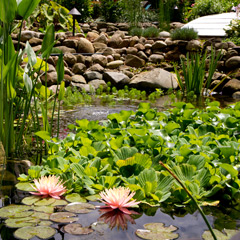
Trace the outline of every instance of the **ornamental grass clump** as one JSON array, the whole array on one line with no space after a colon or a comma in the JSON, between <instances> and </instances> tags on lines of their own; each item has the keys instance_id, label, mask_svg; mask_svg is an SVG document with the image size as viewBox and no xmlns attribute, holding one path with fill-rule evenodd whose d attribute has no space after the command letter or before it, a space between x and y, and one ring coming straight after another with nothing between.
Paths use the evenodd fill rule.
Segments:
<instances>
[{"instance_id":1,"label":"ornamental grass clump","mask_svg":"<svg viewBox=\"0 0 240 240\"><path fill-rule=\"evenodd\" d=\"M131 211L130 211L126 208L134 206L139 204L141 202L136 202L136 200L134 200L130 201L130 200L135 194L135 192L130 193L130 188L120 187L119 188L115 188L107 189L106 190L99 193L99 194L103 200L100 200L108 206L101 206L101 208L105 208L118 209L124 213L129 214L131 214Z\"/></svg>"},{"instance_id":2,"label":"ornamental grass clump","mask_svg":"<svg viewBox=\"0 0 240 240\"><path fill-rule=\"evenodd\" d=\"M179 29L175 29L171 34L171 39L174 40L184 40L189 41L195 39L199 38L198 37L198 33L192 28L177 28Z\"/></svg>"}]
</instances>

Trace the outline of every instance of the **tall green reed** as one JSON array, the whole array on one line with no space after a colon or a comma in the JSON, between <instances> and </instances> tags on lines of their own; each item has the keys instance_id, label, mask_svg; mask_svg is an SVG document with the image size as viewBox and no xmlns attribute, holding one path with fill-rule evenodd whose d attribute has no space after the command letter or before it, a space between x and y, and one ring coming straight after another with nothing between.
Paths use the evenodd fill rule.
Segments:
<instances>
[{"instance_id":1,"label":"tall green reed","mask_svg":"<svg viewBox=\"0 0 240 240\"><path fill-rule=\"evenodd\" d=\"M178 83L180 88L182 92L187 94L191 92L192 92L197 95L206 94L210 86L213 75L217 68L217 66L218 62L221 57L221 52L220 50L217 54L213 48L211 50L211 54L208 56L206 51L202 54L198 52L195 53L190 55L188 51L186 56L186 60L181 58L181 65L183 77L183 79L182 80L180 72L177 68L175 64L175 71L177 78ZM209 60L208 75L206 79L207 68L206 70L206 68L207 60Z\"/></svg>"}]
</instances>

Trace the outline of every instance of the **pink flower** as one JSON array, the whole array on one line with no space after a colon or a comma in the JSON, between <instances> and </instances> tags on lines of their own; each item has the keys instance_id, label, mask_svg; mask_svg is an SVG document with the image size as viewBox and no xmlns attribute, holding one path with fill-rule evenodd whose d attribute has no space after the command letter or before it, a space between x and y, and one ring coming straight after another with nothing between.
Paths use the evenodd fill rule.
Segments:
<instances>
[{"instance_id":1,"label":"pink flower","mask_svg":"<svg viewBox=\"0 0 240 240\"><path fill-rule=\"evenodd\" d=\"M49 196L56 199L60 199L60 196L64 194L66 192L66 188L63 186L62 181L59 181L59 177L52 175L52 176L45 177L47 176L43 176L39 179L34 179L34 182L36 187L32 186L37 192L30 192L31 194L38 195L45 197Z\"/></svg>"},{"instance_id":2,"label":"pink flower","mask_svg":"<svg viewBox=\"0 0 240 240\"><path fill-rule=\"evenodd\" d=\"M101 206L101 208L107 208L118 209L124 213L129 214L131 214L131 212L126 208L129 207L139 204L141 202L136 202L136 200L130 201L130 199L135 195L135 191L130 194L130 189L128 188L120 187L118 188L106 189L106 190L99 193L101 197L104 200L100 200L104 203L108 205L106 206Z\"/></svg>"}]
</instances>

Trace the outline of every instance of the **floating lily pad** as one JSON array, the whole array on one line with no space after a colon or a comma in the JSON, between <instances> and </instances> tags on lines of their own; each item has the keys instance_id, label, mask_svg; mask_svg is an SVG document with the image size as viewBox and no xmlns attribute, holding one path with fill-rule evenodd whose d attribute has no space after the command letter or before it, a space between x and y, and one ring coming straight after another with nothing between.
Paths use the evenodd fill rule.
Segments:
<instances>
[{"instance_id":1,"label":"floating lily pad","mask_svg":"<svg viewBox=\"0 0 240 240\"><path fill-rule=\"evenodd\" d=\"M71 203L66 206L65 209L67 211L75 213L88 213L94 210L95 208L95 206L91 204L87 203L81 203L77 202L75 203Z\"/></svg>"},{"instance_id":2,"label":"floating lily pad","mask_svg":"<svg viewBox=\"0 0 240 240\"><path fill-rule=\"evenodd\" d=\"M56 201L50 205L53 206L64 206L68 204L68 202L64 200L60 199L56 199Z\"/></svg>"},{"instance_id":3,"label":"floating lily pad","mask_svg":"<svg viewBox=\"0 0 240 240\"><path fill-rule=\"evenodd\" d=\"M36 236L42 239L46 239L50 238L54 236L56 232L56 230L50 227L46 226L39 226L35 227L24 227L19 229L14 232L15 237L19 239L25 239L27 240L32 238Z\"/></svg>"},{"instance_id":4,"label":"floating lily pad","mask_svg":"<svg viewBox=\"0 0 240 240\"><path fill-rule=\"evenodd\" d=\"M226 229L222 230L224 231L224 233L216 229L213 229L214 232L218 240L228 240L230 239L239 232L238 230ZM213 240L212 233L211 235L210 231L205 231L202 236L203 239L206 240Z\"/></svg>"},{"instance_id":5,"label":"floating lily pad","mask_svg":"<svg viewBox=\"0 0 240 240\"><path fill-rule=\"evenodd\" d=\"M66 195L65 199L68 201L73 203L74 202L84 202L85 204L86 200L86 199L81 197L80 195L76 193L74 193Z\"/></svg>"},{"instance_id":6,"label":"floating lily pad","mask_svg":"<svg viewBox=\"0 0 240 240\"><path fill-rule=\"evenodd\" d=\"M84 235L89 234L93 232L93 231L94 230L89 227L82 227L82 225L80 224L69 224L65 226L63 227L65 228L63 228L65 232L70 234L77 235Z\"/></svg>"},{"instance_id":7,"label":"floating lily pad","mask_svg":"<svg viewBox=\"0 0 240 240\"><path fill-rule=\"evenodd\" d=\"M0 209L0 218L4 218L15 217L24 217L29 216L33 213L27 211L33 209L29 206L21 205L10 205L5 207L4 207Z\"/></svg>"},{"instance_id":8,"label":"floating lily pad","mask_svg":"<svg viewBox=\"0 0 240 240\"><path fill-rule=\"evenodd\" d=\"M35 190L31 185L30 183L26 182L19 182L21 183L17 183L15 186L18 190L30 192L31 191L35 191Z\"/></svg>"},{"instance_id":9,"label":"floating lily pad","mask_svg":"<svg viewBox=\"0 0 240 240\"><path fill-rule=\"evenodd\" d=\"M105 234L104 233L108 228L109 230L109 228L108 224L102 221L100 221L92 223L91 228L97 232L101 234Z\"/></svg>"},{"instance_id":10,"label":"floating lily pad","mask_svg":"<svg viewBox=\"0 0 240 240\"><path fill-rule=\"evenodd\" d=\"M53 213L54 211L54 207L52 206L34 206L34 210L40 212L49 213Z\"/></svg>"},{"instance_id":11,"label":"floating lily pad","mask_svg":"<svg viewBox=\"0 0 240 240\"><path fill-rule=\"evenodd\" d=\"M52 204L57 200L53 198L45 198L47 199L43 199L39 201L35 202L35 204L33 205L38 206L47 206Z\"/></svg>"},{"instance_id":12,"label":"floating lily pad","mask_svg":"<svg viewBox=\"0 0 240 240\"><path fill-rule=\"evenodd\" d=\"M74 213L66 212L56 212L58 213L54 213L50 215L50 220L55 221L53 222L64 223L71 223L77 221L78 219Z\"/></svg>"},{"instance_id":13,"label":"floating lily pad","mask_svg":"<svg viewBox=\"0 0 240 240\"><path fill-rule=\"evenodd\" d=\"M31 216L33 217L44 220L49 220L50 218L50 214L49 213L39 212L33 212L35 213Z\"/></svg>"},{"instance_id":14,"label":"floating lily pad","mask_svg":"<svg viewBox=\"0 0 240 240\"><path fill-rule=\"evenodd\" d=\"M18 228L30 226L34 226L37 225L38 222L40 222L40 220L32 217L26 217L22 218L10 218L6 220L5 221L6 226L10 228Z\"/></svg>"},{"instance_id":15,"label":"floating lily pad","mask_svg":"<svg viewBox=\"0 0 240 240\"><path fill-rule=\"evenodd\" d=\"M139 229L136 231L136 235L141 238L143 239L154 240L167 240L174 239L178 238L178 234L172 232L177 230L178 229L174 226L170 225L169 227L165 227L163 223L147 223L149 224L145 224L144 227L146 229Z\"/></svg>"},{"instance_id":16,"label":"floating lily pad","mask_svg":"<svg viewBox=\"0 0 240 240\"><path fill-rule=\"evenodd\" d=\"M51 221L41 221L37 224L40 226L50 226L54 223Z\"/></svg>"},{"instance_id":17,"label":"floating lily pad","mask_svg":"<svg viewBox=\"0 0 240 240\"><path fill-rule=\"evenodd\" d=\"M94 194L96 195L90 195L86 197L85 198L89 201L97 201L101 198L99 194Z\"/></svg>"},{"instance_id":18,"label":"floating lily pad","mask_svg":"<svg viewBox=\"0 0 240 240\"><path fill-rule=\"evenodd\" d=\"M30 196L28 197L24 197L26 198L22 199L22 203L26 205L31 205L38 201L42 199L41 197L37 196Z\"/></svg>"}]
</instances>

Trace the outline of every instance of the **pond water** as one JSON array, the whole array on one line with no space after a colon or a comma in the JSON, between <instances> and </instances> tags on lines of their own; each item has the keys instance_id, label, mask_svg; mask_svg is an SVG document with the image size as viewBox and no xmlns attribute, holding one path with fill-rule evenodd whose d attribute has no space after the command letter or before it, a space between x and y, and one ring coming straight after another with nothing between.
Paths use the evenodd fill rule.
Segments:
<instances>
[{"instance_id":1,"label":"pond water","mask_svg":"<svg viewBox=\"0 0 240 240\"><path fill-rule=\"evenodd\" d=\"M61 224L55 224L51 225L58 231L52 239L58 240L97 239L99 240L122 239L130 240L141 239L135 233L137 229L144 229L144 224L156 222L165 224L165 226L173 225L177 227L176 233L180 236L176 239L183 240L201 240L204 232L208 229L199 212L194 209L179 208L172 206L166 206L159 208L151 208L145 205L138 210L140 214L131 216L124 214L104 214L98 209L86 214L78 214L79 220L75 223L81 223L83 227L87 227L100 220L102 225L99 229L88 235L74 235L64 232ZM108 114L119 112L122 110L136 110L138 106L139 102L134 102L125 101L124 104L112 106L94 104L90 106L77 106L72 109L65 109L62 113L60 127L62 136L67 135L67 125L74 123L76 119L100 120L106 120ZM240 229L240 206L230 208L204 207L204 211L212 227L221 231L225 228L230 229ZM16 191L13 187L16 182L16 176L10 171L5 172L0 175L3 180L0 190L0 207L6 206L10 204L20 204L22 199L29 194L20 191ZM0 219L0 239L5 240L12 240L16 239L13 234L16 229L6 227L3 219ZM154 108L156 108L160 111L168 108L172 103L178 100L165 96L150 105ZM224 107L231 103L236 102L236 100L222 96L220 97L213 97L212 100L217 100L221 102L221 106ZM204 107L204 100L193 103L200 107ZM24 164L19 168L24 170ZM99 203L94 202L93 205L99 205ZM33 240L40 239L34 236Z\"/></svg>"}]
</instances>

